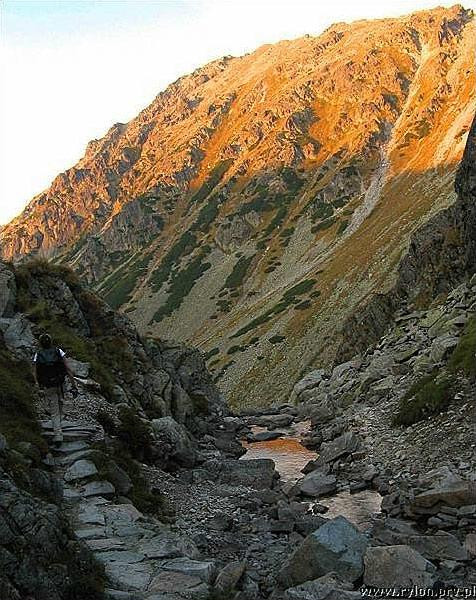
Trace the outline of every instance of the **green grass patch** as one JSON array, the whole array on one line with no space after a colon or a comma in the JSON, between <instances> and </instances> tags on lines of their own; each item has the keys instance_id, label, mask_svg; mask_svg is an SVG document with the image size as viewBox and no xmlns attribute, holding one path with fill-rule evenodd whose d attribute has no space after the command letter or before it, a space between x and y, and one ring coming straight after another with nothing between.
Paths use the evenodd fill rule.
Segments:
<instances>
[{"instance_id":1,"label":"green grass patch","mask_svg":"<svg viewBox=\"0 0 476 600\"><path fill-rule=\"evenodd\" d=\"M244 280L250 266L255 256L254 254L250 256L241 256L234 266L231 272L228 276L221 290L229 289L233 289L237 288L241 286Z\"/></svg>"},{"instance_id":2,"label":"green grass patch","mask_svg":"<svg viewBox=\"0 0 476 600\"><path fill-rule=\"evenodd\" d=\"M319 220L329 219L333 215L334 211L333 207L329 204L321 201L313 203L310 208L311 212L311 219L314 224Z\"/></svg>"},{"instance_id":3,"label":"green grass patch","mask_svg":"<svg viewBox=\"0 0 476 600\"><path fill-rule=\"evenodd\" d=\"M227 350L227 354L230 355L234 354L243 350L245 349L240 345L233 345Z\"/></svg>"},{"instance_id":4,"label":"green grass patch","mask_svg":"<svg viewBox=\"0 0 476 600\"><path fill-rule=\"evenodd\" d=\"M283 295L283 300L289 300L293 299L297 296L300 296L311 291L316 282L316 279L308 279L302 281L288 289Z\"/></svg>"},{"instance_id":5,"label":"green grass patch","mask_svg":"<svg viewBox=\"0 0 476 600\"><path fill-rule=\"evenodd\" d=\"M331 217L315 225L311 228L311 233L316 233L320 231L326 230L333 226L336 222L336 217Z\"/></svg>"},{"instance_id":6,"label":"green grass patch","mask_svg":"<svg viewBox=\"0 0 476 600\"><path fill-rule=\"evenodd\" d=\"M430 416L445 411L451 403L452 395L453 380L448 375L442 375L436 372L429 375L415 382L406 394L400 401L397 412L393 418L392 423L395 426L408 426L423 420Z\"/></svg>"},{"instance_id":7,"label":"green grass patch","mask_svg":"<svg viewBox=\"0 0 476 600\"><path fill-rule=\"evenodd\" d=\"M38 422L33 399L34 383L30 364L25 361L19 361L15 359L4 349L0 349L0 431L5 437L11 446L15 448L20 442L29 442L35 445L42 451L46 452L46 444L41 435L41 429Z\"/></svg>"},{"instance_id":8,"label":"green grass patch","mask_svg":"<svg viewBox=\"0 0 476 600\"><path fill-rule=\"evenodd\" d=\"M191 227L189 231L200 231L203 233L207 232L210 226L216 218L219 212L219 206L217 198L212 198L202 207L198 215L196 220Z\"/></svg>"},{"instance_id":9,"label":"green grass patch","mask_svg":"<svg viewBox=\"0 0 476 600\"><path fill-rule=\"evenodd\" d=\"M452 353L449 360L448 367L451 372L462 372L467 376L472 377L476 377L476 318L469 319L459 340L458 344Z\"/></svg>"},{"instance_id":10,"label":"green grass patch","mask_svg":"<svg viewBox=\"0 0 476 600\"><path fill-rule=\"evenodd\" d=\"M275 316L286 310L291 305L295 302L298 297L310 291L316 282L316 279L308 279L300 282L292 287L283 294L281 299L277 304L260 315L251 320L250 322L241 328L235 333L230 336L232 339L238 337L253 330L263 324L268 322Z\"/></svg>"},{"instance_id":11,"label":"green grass patch","mask_svg":"<svg viewBox=\"0 0 476 600\"><path fill-rule=\"evenodd\" d=\"M305 300L299 303L294 306L295 310L305 310L311 307L312 305L311 301L309 300Z\"/></svg>"},{"instance_id":12,"label":"green grass patch","mask_svg":"<svg viewBox=\"0 0 476 600\"><path fill-rule=\"evenodd\" d=\"M339 223L339 226L337 230L337 234L339 235L345 232L349 224L349 222L348 220L344 220Z\"/></svg>"},{"instance_id":13,"label":"green grass patch","mask_svg":"<svg viewBox=\"0 0 476 600\"><path fill-rule=\"evenodd\" d=\"M129 301L136 286L139 279L147 272L147 268L153 255L146 255L125 263L109 278L105 281L105 285L102 288L102 294L105 300L114 308L118 308Z\"/></svg>"},{"instance_id":14,"label":"green grass patch","mask_svg":"<svg viewBox=\"0 0 476 600\"><path fill-rule=\"evenodd\" d=\"M211 170L206 180L192 196L190 202L193 203L198 203L204 200L220 182L232 164L234 159L227 159L218 162Z\"/></svg>"},{"instance_id":15,"label":"green grass patch","mask_svg":"<svg viewBox=\"0 0 476 600\"><path fill-rule=\"evenodd\" d=\"M167 298L165 302L154 315L153 320L159 322L179 308L194 286L196 282L212 265L208 262L204 262L204 259L210 251L210 247L204 247L201 252L190 261L187 266L173 274L171 280Z\"/></svg>"},{"instance_id":16,"label":"green grass patch","mask_svg":"<svg viewBox=\"0 0 476 600\"><path fill-rule=\"evenodd\" d=\"M220 352L218 347L215 347L210 350L204 355L205 357L205 361L211 360L210 359L214 356L216 356Z\"/></svg>"},{"instance_id":17,"label":"green grass patch","mask_svg":"<svg viewBox=\"0 0 476 600\"><path fill-rule=\"evenodd\" d=\"M152 274L150 281L154 292L158 292L166 281L167 282L173 268L185 254L191 253L197 244L197 237L191 232L187 230L180 238L170 249L163 259L160 265Z\"/></svg>"}]
</instances>

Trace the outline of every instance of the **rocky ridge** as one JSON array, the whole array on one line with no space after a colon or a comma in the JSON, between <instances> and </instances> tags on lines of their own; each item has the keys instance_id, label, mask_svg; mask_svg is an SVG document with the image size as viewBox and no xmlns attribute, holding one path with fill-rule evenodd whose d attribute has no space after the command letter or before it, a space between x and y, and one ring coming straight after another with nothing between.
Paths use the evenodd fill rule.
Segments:
<instances>
[{"instance_id":1,"label":"rocky ridge","mask_svg":"<svg viewBox=\"0 0 476 600\"><path fill-rule=\"evenodd\" d=\"M371 341L380 336L396 306L379 303L379 292L393 290L401 257L415 258L410 237L431 217L455 202L454 181L474 112L474 23L470 12L459 6L425 11L398 19L335 25L322 34L266 46L245 57L220 59L173 83L130 123L115 125L102 140L92 141L79 164L56 178L50 189L36 197L19 217L1 230L3 256L10 259L43 252L72 266L110 302L128 312L141 331L191 341L207 352L208 364L233 404L273 402L278 395L285 401L292 381L312 362L330 363L355 341L346 334L359 328L346 321L377 297L374 312L381 322ZM443 243L451 256L454 238L451 228L443 227ZM417 299L425 301L428 289L416 285ZM424 245L432 244L433 232L426 230ZM465 268L457 265L454 277Z\"/></svg>"}]
</instances>

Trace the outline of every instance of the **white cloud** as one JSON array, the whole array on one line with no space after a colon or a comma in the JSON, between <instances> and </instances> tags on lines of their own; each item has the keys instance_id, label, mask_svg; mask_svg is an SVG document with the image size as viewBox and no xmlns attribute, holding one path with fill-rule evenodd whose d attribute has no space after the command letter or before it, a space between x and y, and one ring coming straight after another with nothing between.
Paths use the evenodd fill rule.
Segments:
<instances>
[{"instance_id":1,"label":"white cloud","mask_svg":"<svg viewBox=\"0 0 476 600\"><path fill-rule=\"evenodd\" d=\"M308 33L316 35L333 22L356 19L398 15L433 6L437 2L424 0L396 0L388 7L387 3L364 0L357 3L351 0L336 0L332 3L304 0L253 0L206 0L198 3L197 8L188 18L171 18L140 27L130 23L111 24L106 34L79 31L67 37L60 35L44 40L8 40L8 31L2 35L0 118L1 139L0 146L0 223L8 222L36 194L48 186L56 174L74 164L81 156L89 140L103 135L114 122L130 120L143 108L170 82L210 60L226 54L238 55L252 50L261 44L299 36ZM464 5L476 5L476 0L471 0Z\"/></svg>"}]
</instances>

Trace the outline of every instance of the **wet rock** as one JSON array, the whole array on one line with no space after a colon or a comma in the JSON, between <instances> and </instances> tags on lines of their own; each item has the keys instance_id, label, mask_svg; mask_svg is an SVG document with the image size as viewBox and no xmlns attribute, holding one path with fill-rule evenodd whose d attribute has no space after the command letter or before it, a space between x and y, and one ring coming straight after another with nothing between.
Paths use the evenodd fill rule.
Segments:
<instances>
[{"instance_id":1,"label":"wet rock","mask_svg":"<svg viewBox=\"0 0 476 600\"><path fill-rule=\"evenodd\" d=\"M315 498L317 498L334 493L337 489L337 479L335 475L326 473L320 470L316 470L309 473L303 478L297 482L292 491L293 493Z\"/></svg>"},{"instance_id":2,"label":"wet rock","mask_svg":"<svg viewBox=\"0 0 476 600\"><path fill-rule=\"evenodd\" d=\"M368 543L367 538L353 525L343 517L337 517L328 521L307 537L283 566L279 573L278 578L281 585L286 588L298 585L334 571L340 578L349 581L355 581L363 574L363 559Z\"/></svg>"},{"instance_id":3,"label":"wet rock","mask_svg":"<svg viewBox=\"0 0 476 600\"><path fill-rule=\"evenodd\" d=\"M414 549L406 545L398 545L382 547L369 547L365 555L365 562L364 583L369 586L384 587L396 586L401 587L417 586L421 588L431 588L435 580L436 567Z\"/></svg>"},{"instance_id":4,"label":"wet rock","mask_svg":"<svg viewBox=\"0 0 476 600\"><path fill-rule=\"evenodd\" d=\"M248 442L253 443L257 442L270 441L277 439L282 436L282 432L276 431L265 431L250 435L247 438Z\"/></svg>"},{"instance_id":5,"label":"wet rock","mask_svg":"<svg viewBox=\"0 0 476 600\"><path fill-rule=\"evenodd\" d=\"M265 415L260 417L256 420L256 424L267 428L272 429L287 427L292 424L294 420L294 416L289 414L278 414L274 415Z\"/></svg>"}]
</instances>

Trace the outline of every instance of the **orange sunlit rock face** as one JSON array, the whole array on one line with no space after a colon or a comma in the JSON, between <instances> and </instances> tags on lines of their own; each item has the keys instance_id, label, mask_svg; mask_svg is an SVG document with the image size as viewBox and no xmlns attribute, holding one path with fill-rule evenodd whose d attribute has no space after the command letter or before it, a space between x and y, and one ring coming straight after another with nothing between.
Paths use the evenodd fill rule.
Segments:
<instances>
[{"instance_id":1,"label":"orange sunlit rock face","mask_svg":"<svg viewBox=\"0 0 476 600\"><path fill-rule=\"evenodd\" d=\"M3 259L39 253L59 256L74 267L115 306L122 306L145 333L188 340L211 352L210 363L233 402L269 402L277 394L283 399L303 368L317 359L330 361L336 346L338 325L370 295L389 288L411 233L434 213L454 202L454 179L475 109L475 25L470 12L458 6L419 12L402 18L334 25L317 37L308 36L261 47L244 57L219 59L174 82L130 123L114 125L102 139L91 141L80 163L57 177L50 188L35 198L18 218L1 230ZM283 297L283 292L301 283L298 293Z\"/></svg>"}]
</instances>

